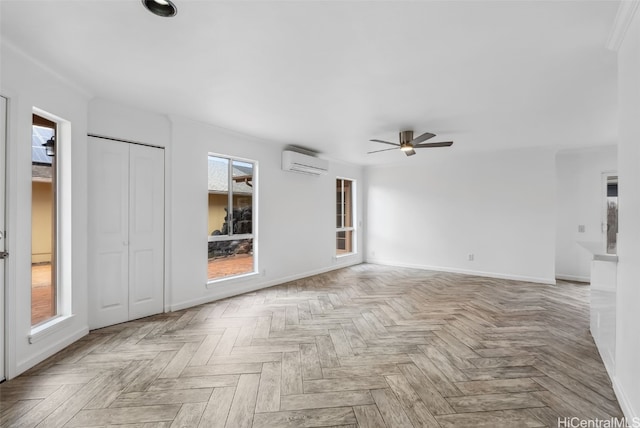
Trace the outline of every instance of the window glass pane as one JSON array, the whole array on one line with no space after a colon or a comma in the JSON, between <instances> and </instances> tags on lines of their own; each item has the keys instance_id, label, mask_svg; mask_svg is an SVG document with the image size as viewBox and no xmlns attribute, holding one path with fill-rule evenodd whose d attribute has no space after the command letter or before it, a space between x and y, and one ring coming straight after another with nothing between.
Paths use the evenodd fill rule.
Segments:
<instances>
[{"instance_id":1,"label":"window glass pane","mask_svg":"<svg viewBox=\"0 0 640 428\"><path fill-rule=\"evenodd\" d=\"M336 183L336 227L339 228L343 227L344 222L343 221L343 216L344 212L343 205L343 195L342 188L343 180L337 178Z\"/></svg>"},{"instance_id":2,"label":"window glass pane","mask_svg":"<svg viewBox=\"0 0 640 428\"><path fill-rule=\"evenodd\" d=\"M208 242L208 279L215 279L247 273L254 272L253 247L253 239L245 239L243 240L231 240Z\"/></svg>"},{"instance_id":3,"label":"window glass pane","mask_svg":"<svg viewBox=\"0 0 640 428\"><path fill-rule=\"evenodd\" d=\"M353 231L349 230L350 231L340 231L336 233L336 244L337 254L345 254L353 252Z\"/></svg>"},{"instance_id":4,"label":"window glass pane","mask_svg":"<svg viewBox=\"0 0 640 428\"><path fill-rule=\"evenodd\" d=\"M343 206L344 218L344 227L353 227L352 202L352 183L354 182L348 180L344 180L344 202Z\"/></svg>"},{"instance_id":5,"label":"window glass pane","mask_svg":"<svg viewBox=\"0 0 640 428\"><path fill-rule=\"evenodd\" d=\"M224 158L209 156L208 161L208 235L228 235L230 232L227 220L228 202L229 160Z\"/></svg>"},{"instance_id":6,"label":"window glass pane","mask_svg":"<svg viewBox=\"0 0 640 428\"><path fill-rule=\"evenodd\" d=\"M32 157L32 209L31 244L32 252L31 256L32 270L31 297L31 324L36 325L57 316L56 265L55 261L56 223L56 190L55 135L55 123L34 115L34 122L32 129L31 149Z\"/></svg>"},{"instance_id":7,"label":"window glass pane","mask_svg":"<svg viewBox=\"0 0 640 428\"><path fill-rule=\"evenodd\" d=\"M233 234L250 234L253 232L252 225L253 192L253 165L250 163L237 161L233 160Z\"/></svg>"},{"instance_id":8,"label":"window glass pane","mask_svg":"<svg viewBox=\"0 0 640 428\"><path fill-rule=\"evenodd\" d=\"M345 254L354 252L354 215L353 203L354 183L352 180L344 179L336 179L336 226L338 230L336 232L336 255Z\"/></svg>"},{"instance_id":9,"label":"window glass pane","mask_svg":"<svg viewBox=\"0 0 640 428\"><path fill-rule=\"evenodd\" d=\"M618 176L607 178L607 254L616 254L617 252L618 216Z\"/></svg>"}]
</instances>

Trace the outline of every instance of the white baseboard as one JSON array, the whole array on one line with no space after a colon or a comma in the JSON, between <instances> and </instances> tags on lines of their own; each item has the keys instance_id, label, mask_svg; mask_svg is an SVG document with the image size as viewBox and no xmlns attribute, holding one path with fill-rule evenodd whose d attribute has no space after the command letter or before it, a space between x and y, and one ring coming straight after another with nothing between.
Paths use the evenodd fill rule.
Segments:
<instances>
[{"instance_id":1,"label":"white baseboard","mask_svg":"<svg viewBox=\"0 0 640 428\"><path fill-rule=\"evenodd\" d=\"M586 276L567 275L563 274L556 274L556 279L571 281L577 282L590 283L590 277Z\"/></svg>"},{"instance_id":2,"label":"white baseboard","mask_svg":"<svg viewBox=\"0 0 640 428\"><path fill-rule=\"evenodd\" d=\"M628 426L635 426L632 421L640 421L640 415L633 407L630 401L626 395L615 374L615 363L609 363L613 358L604 358L607 356L603 356L603 350L595 336L592 335L597 349L603 362L608 375L613 387L614 392L625 418L630 425Z\"/></svg>"},{"instance_id":3,"label":"white baseboard","mask_svg":"<svg viewBox=\"0 0 640 428\"><path fill-rule=\"evenodd\" d=\"M455 273L467 275L486 277L520 281L554 285L556 283L555 278L532 277L526 276L472 270L448 267L426 265L412 264L376 259L367 259L366 263L370 263L384 265L434 271L443 272Z\"/></svg>"},{"instance_id":4,"label":"white baseboard","mask_svg":"<svg viewBox=\"0 0 640 428\"><path fill-rule=\"evenodd\" d=\"M640 421L640 414L633 407L629 399L625 394L623 389L620 385L615 377L611 379L612 381L613 388L619 404L627 422L631 424L635 421ZM629 425L632 426L637 426L635 425Z\"/></svg>"},{"instance_id":5,"label":"white baseboard","mask_svg":"<svg viewBox=\"0 0 640 428\"><path fill-rule=\"evenodd\" d=\"M85 326L70 334L61 340L47 347L36 354L31 356L27 359L17 364L14 373L10 373L10 377L13 378L38 364L58 352L85 336L89 333L89 328Z\"/></svg>"},{"instance_id":6,"label":"white baseboard","mask_svg":"<svg viewBox=\"0 0 640 428\"><path fill-rule=\"evenodd\" d=\"M238 283L233 285L233 288L223 288L222 283L220 288L213 287L207 289L210 293L200 298L173 304L169 306L170 311L176 311L188 308L234 296L258 290L308 277L351 266L362 263L359 259L353 261L341 263L314 270L262 282L254 283Z\"/></svg>"}]
</instances>

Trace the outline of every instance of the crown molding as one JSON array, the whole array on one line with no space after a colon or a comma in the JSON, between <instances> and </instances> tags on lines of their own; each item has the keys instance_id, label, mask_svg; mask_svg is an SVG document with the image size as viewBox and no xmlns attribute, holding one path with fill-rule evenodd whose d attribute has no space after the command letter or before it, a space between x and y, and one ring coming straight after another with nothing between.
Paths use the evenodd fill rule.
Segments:
<instances>
[{"instance_id":1,"label":"crown molding","mask_svg":"<svg viewBox=\"0 0 640 428\"><path fill-rule=\"evenodd\" d=\"M618 51L623 42L628 29L640 5L640 0L622 0L620 3L615 20L606 45L609 50Z\"/></svg>"}]
</instances>

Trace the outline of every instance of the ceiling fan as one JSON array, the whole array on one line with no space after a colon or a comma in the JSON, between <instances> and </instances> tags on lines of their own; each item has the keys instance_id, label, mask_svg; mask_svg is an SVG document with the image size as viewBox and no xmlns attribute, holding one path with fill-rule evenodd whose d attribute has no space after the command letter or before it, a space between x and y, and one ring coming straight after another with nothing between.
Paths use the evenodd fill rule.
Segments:
<instances>
[{"instance_id":1,"label":"ceiling fan","mask_svg":"<svg viewBox=\"0 0 640 428\"><path fill-rule=\"evenodd\" d=\"M446 147L452 146L453 142L424 143L424 141L428 140L436 136L435 134L427 132L413 139L413 131L401 131L399 134L399 143L394 143L382 140L375 139L369 140L371 141L396 146L393 148L385 149L368 152L367 154L399 149L403 151L408 157L416 154L414 149L423 148Z\"/></svg>"}]
</instances>

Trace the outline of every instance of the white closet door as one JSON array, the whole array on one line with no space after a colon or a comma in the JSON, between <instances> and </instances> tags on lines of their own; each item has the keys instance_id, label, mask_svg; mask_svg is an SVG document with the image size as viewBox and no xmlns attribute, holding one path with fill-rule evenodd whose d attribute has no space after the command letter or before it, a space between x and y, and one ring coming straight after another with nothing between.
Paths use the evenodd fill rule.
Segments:
<instances>
[{"instance_id":1,"label":"white closet door","mask_svg":"<svg viewBox=\"0 0 640 428\"><path fill-rule=\"evenodd\" d=\"M89 138L89 180L88 184L89 194L89 243L89 323L91 329L98 328L123 322L129 319L128 285L129 243L129 144Z\"/></svg>"},{"instance_id":2,"label":"white closet door","mask_svg":"<svg viewBox=\"0 0 640 428\"><path fill-rule=\"evenodd\" d=\"M129 320L163 312L164 295L164 150L137 145L131 145L130 149L129 226Z\"/></svg>"}]
</instances>

